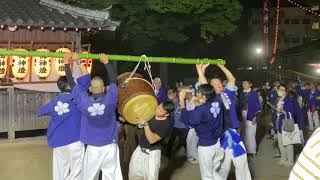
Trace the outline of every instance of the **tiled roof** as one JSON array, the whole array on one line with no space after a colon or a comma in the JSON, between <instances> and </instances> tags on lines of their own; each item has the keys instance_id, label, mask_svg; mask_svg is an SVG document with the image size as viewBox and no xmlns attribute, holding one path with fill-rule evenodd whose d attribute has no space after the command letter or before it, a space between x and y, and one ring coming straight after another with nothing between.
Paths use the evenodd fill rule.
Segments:
<instances>
[{"instance_id":1,"label":"tiled roof","mask_svg":"<svg viewBox=\"0 0 320 180\"><path fill-rule=\"evenodd\" d=\"M113 30L120 24L110 19L110 14L108 10L102 11L98 11L83 9L64 4L53 0L0 0L0 25L13 26L30 26L43 27L66 28L99 28Z\"/></svg>"}]
</instances>

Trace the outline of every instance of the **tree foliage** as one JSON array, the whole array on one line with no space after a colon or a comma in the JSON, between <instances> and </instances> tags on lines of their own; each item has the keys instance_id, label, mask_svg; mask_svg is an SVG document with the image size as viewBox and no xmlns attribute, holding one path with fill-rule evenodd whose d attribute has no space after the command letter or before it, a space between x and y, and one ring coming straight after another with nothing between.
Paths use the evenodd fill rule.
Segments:
<instances>
[{"instance_id":1,"label":"tree foliage","mask_svg":"<svg viewBox=\"0 0 320 180\"><path fill-rule=\"evenodd\" d=\"M209 43L213 42L217 37L221 37L229 34L235 31L239 19L243 10L239 0L60 0L68 3L87 8L91 8L102 9L113 5L112 12L112 18L121 21L121 25L119 31L122 43L125 47L134 51L140 53L151 47L161 43L173 43L180 44L188 42L192 38L200 38ZM196 34L189 32L197 32Z\"/></svg>"}]
</instances>

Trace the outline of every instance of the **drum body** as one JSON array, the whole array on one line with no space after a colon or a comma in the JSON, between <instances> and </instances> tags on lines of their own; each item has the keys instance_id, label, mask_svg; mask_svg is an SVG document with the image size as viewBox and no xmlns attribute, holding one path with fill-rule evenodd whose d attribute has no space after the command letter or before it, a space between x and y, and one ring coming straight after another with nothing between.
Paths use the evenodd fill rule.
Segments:
<instances>
[{"instance_id":1,"label":"drum body","mask_svg":"<svg viewBox=\"0 0 320 180\"><path fill-rule=\"evenodd\" d=\"M157 100L154 94L154 91L151 84L140 75L135 73L133 76L127 83L125 82L129 77L131 73L127 72L118 76L118 90L119 88L118 95L119 99L118 106L118 110L121 116L131 124L137 124L137 117L140 117L148 121L155 116L156 110L158 105Z\"/></svg>"}]
</instances>

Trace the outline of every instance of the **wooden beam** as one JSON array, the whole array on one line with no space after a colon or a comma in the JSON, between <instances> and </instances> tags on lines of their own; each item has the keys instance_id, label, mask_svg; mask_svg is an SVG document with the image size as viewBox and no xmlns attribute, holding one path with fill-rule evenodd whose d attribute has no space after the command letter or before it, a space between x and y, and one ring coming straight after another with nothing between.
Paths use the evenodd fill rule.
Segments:
<instances>
[{"instance_id":1,"label":"wooden beam","mask_svg":"<svg viewBox=\"0 0 320 180\"><path fill-rule=\"evenodd\" d=\"M15 105L14 107L15 99L14 88L13 86L9 86L8 88L7 86L7 91L9 95L9 100L8 98L9 104L9 121L8 125L9 123L8 132L8 139L12 140L15 139Z\"/></svg>"}]
</instances>

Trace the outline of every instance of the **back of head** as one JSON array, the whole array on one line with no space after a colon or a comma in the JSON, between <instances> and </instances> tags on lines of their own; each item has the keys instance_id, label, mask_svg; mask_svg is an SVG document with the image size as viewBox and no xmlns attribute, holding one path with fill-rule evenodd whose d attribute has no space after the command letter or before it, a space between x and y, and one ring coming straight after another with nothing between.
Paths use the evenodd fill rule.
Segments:
<instances>
[{"instance_id":1,"label":"back of head","mask_svg":"<svg viewBox=\"0 0 320 180\"><path fill-rule=\"evenodd\" d=\"M291 90L288 91L288 96L293 99L296 99L297 97L297 93L296 95L295 91Z\"/></svg>"},{"instance_id":2,"label":"back of head","mask_svg":"<svg viewBox=\"0 0 320 180\"><path fill-rule=\"evenodd\" d=\"M171 114L173 111L174 113L175 107L174 103L170 100L168 100L162 103L162 105L164 110L167 111L168 114Z\"/></svg>"},{"instance_id":3,"label":"back of head","mask_svg":"<svg viewBox=\"0 0 320 180\"><path fill-rule=\"evenodd\" d=\"M220 78L217 76L216 76L210 80L211 87L212 85L214 89L217 94L221 94L223 92L224 88L224 86L222 82L221 78Z\"/></svg>"},{"instance_id":4,"label":"back of head","mask_svg":"<svg viewBox=\"0 0 320 180\"><path fill-rule=\"evenodd\" d=\"M161 79L157 77L157 78L154 79L154 84L155 82L156 89L160 89L162 85Z\"/></svg>"},{"instance_id":5,"label":"back of head","mask_svg":"<svg viewBox=\"0 0 320 180\"><path fill-rule=\"evenodd\" d=\"M90 91L93 93L91 94L104 93L105 89L105 87L104 82L102 78L98 76L94 76L96 77L92 78L91 82Z\"/></svg>"},{"instance_id":6,"label":"back of head","mask_svg":"<svg viewBox=\"0 0 320 180\"><path fill-rule=\"evenodd\" d=\"M60 91L63 92L70 92L70 85L69 85L66 77L64 76L60 77L59 78L57 81L57 85Z\"/></svg>"},{"instance_id":7,"label":"back of head","mask_svg":"<svg viewBox=\"0 0 320 180\"><path fill-rule=\"evenodd\" d=\"M213 100L216 95L216 94L213 88L210 84L203 84L199 86L198 91L200 93L206 97L207 99L207 101L209 101Z\"/></svg>"}]
</instances>

